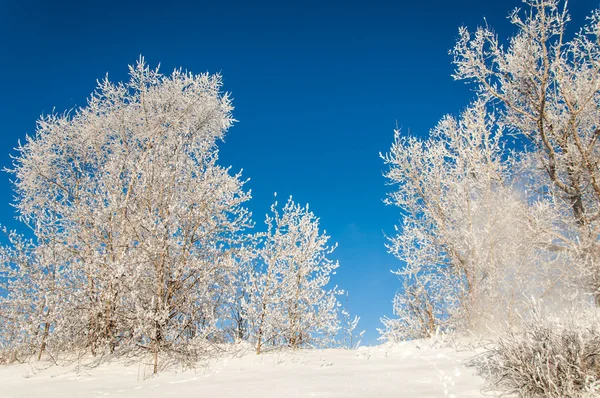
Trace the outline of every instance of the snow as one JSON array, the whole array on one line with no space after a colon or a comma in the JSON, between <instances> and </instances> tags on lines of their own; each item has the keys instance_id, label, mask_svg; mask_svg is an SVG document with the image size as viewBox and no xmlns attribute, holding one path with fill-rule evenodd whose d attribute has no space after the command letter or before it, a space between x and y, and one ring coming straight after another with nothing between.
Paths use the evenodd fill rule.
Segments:
<instances>
[{"instance_id":1,"label":"snow","mask_svg":"<svg viewBox=\"0 0 600 398\"><path fill-rule=\"evenodd\" d=\"M334 349L267 352L258 356L247 349L243 353L224 355L185 371L174 366L152 377L149 358L146 366L140 359L130 360L121 359L94 365L88 358L87 365L51 366L46 362L33 362L0 368L1 397L20 397L41 396L45 398L60 397L189 397L194 396L217 397L420 397L482 397L483 379L475 374L475 369L465 366L473 351L456 351L451 348L438 348L413 342L393 345L389 344L352 350Z\"/></svg>"}]
</instances>

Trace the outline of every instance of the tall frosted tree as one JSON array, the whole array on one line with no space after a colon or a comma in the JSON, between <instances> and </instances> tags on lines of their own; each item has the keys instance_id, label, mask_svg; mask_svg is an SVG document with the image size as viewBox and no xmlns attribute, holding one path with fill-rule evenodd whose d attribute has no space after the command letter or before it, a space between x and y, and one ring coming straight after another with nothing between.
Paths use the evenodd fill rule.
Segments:
<instances>
[{"instance_id":1,"label":"tall frosted tree","mask_svg":"<svg viewBox=\"0 0 600 398\"><path fill-rule=\"evenodd\" d=\"M398 132L391 152L383 158L390 167L386 177L399 188L389 196L388 202L403 208L403 223L397 236L391 239L390 250L408 265L398 272L404 279L404 292L395 298L396 319L385 319L386 336L394 339L398 336L418 337L429 336L439 327L467 327L488 312L485 302L497 303L502 299L513 312L524 306L519 296L554 297L559 300L579 300L582 285L584 302L592 295L598 304L600 295L600 247L598 239L600 231L599 147L600 71L600 12L594 11L583 28L571 35L567 31L569 18L565 3L558 0L525 0L526 10L517 9L509 15L518 32L505 45L489 27L480 27L474 33L462 27L454 50L455 78L473 83L476 88L476 101L459 119L445 118L426 140L402 137ZM510 153L502 148L508 140L504 137L516 137L525 149Z\"/></svg>"},{"instance_id":2,"label":"tall frosted tree","mask_svg":"<svg viewBox=\"0 0 600 398\"><path fill-rule=\"evenodd\" d=\"M524 304L523 299L529 295L541 296L552 284L553 266L560 258L547 252L554 236L548 231L549 213L547 205L530 206L521 188L522 182L515 173L517 162L505 152L501 140L503 131L494 115L488 111L485 100L471 105L458 119L448 116L441 120L428 139L404 136L397 132L390 153L382 157L389 168L385 175L396 188L389 195L387 203L401 208L403 220L397 235L390 238L389 250L406 264L397 273L403 282L403 288L394 299L395 318L384 320L384 337L391 340L430 337L440 330L459 330L478 328L514 317Z\"/></svg>"},{"instance_id":3,"label":"tall frosted tree","mask_svg":"<svg viewBox=\"0 0 600 398\"><path fill-rule=\"evenodd\" d=\"M107 79L102 81L86 105L72 113L54 114L40 118L36 131L18 150L13 169L17 208L20 218L34 231L34 246L52 248L63 256L53 272L37 273L41 279L60 275L58 292L68 299L69 306L49 307L52 300L34 302L34 312L54 314L42 323L60 340L58 323L67 319L76 324L69 330L77 330L70 342L91 348L93 352L101 348L113 350L124 342L147 348L154 354L154 371L158 365L158 353L165 348L180 347L199 338L218 338L215 328L227 305L221 293L237 265L241 232L250 225L249 213L242 205L250 198L239 175L231 175L229 169L218 166L218 143L232 123L230 98L222 93L220 75L196 75L178 70L167 76L149 68L142 59L130 69L130 80L126 83L112 83ZM41 296L45 290L37 283L19 293ZM25 270L20 263L4 265L11 275ZM23 281L10 277L7 289Z\"/></svg>"},{"instance_id":4,"label":"tall frosted tree","mask_svg":"<svg viewBox=\"0 0 600 398\"><path fill-rule=\"evenodd\" d=\"M545 192L555 198L557 214L571 214L570 223L566 222L558 229L555 244L574 256L573 272L586 272L588 289L595 297L596 302L600 304L600 247L598 240L600 229L600 146L599 142L600 126L600 11L593 11L584 27L572 34L567 29L570 19L565 2L558 0L526 0L526 11L517 9L511 13L509 19L518 30L505 46L489 27L480 27L474 33L463 27L459 32L459 38L452 52L456 69L454 77L474 84L478 97L495 105L501 121L511 133L526 140L534 147L544 178L539 180L536 192Z\"/></svg>"}]
</instances>

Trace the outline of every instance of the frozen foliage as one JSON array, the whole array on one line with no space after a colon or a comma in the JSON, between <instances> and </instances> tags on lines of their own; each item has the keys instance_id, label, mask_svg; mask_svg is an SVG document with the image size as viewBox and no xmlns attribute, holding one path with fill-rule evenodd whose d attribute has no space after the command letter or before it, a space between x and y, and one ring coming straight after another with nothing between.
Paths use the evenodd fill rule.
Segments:
<instances>
[{"instance_id":1,"label":"frozen foliage","mask_svg":"<svg viewBox=\"0 0 600 398\"><path fill-rule=\"evenodd\" d=\"M573 35L567 32L569 17L565 3L558 0L527 0L528 11L522 12L518 9L510 13L510 20L518 29L518 33L511 38L507 46L503 46L491 29L481 27L473 33L464 27L459 30L460 37L452 52L456 67L455 78L474 83L480 99L496 104L502 122L511 133L526 139L533 145L543 171L543 178L538 181L537 191L555 196L556 212L562 214L571 213L568 227L556 231L555 243L574 256L577 272L585 271L588 288L598 299L600 290L600 247L598 241L600 230L600 170L598 166L600 125L600 40L600 11L594 11L583 28Z\"/></svg>"},{"instance_id":2,"label":"frozen foliage","mask_svg":"<svg viewBox=\"0 0 600 398\"><path fill-rule=\"evenodd\" d=\"M504 151L501 141L503 132L494 116L487 111L485 102L479 100L466 110L458 120L448 116L433 130L428 140L403 136L397 131L392 151L383 158L390 167L386 177L399 188L388 196L387 203L399 206L403 213L403 224L395 237L390 238L389 250L405 263L405 267L397 272L403 282L403 289L394 299L395 319L384 319L383 338L395 340L430 337L437 332L469 328L480 328L494 322L510 319L522 304L523 293L543 293L552 285L555 271L549 264L559 263L561 256L544 254L543 249L552 242L552 237L541 228L548 212L545 206L530 207L510 170L516 162Z\"/></svg>"},{"instance_id":3,"label":"frozen foliage","mask_svg":"<svg viewBox=\"0 0 600 398\"><path fill-rule=\"evenodd\" d=\"M249 214L241 205L251 196L242 190L243 182L216 163L218 153L215 145L232 123L230 102L227 95L220 95L220 76L194 75L177 70L169 77L149 69L142 60L130 69L130 82L116 85L104 79L85 107L70 115L51 115L40 119L36 132L19 150L14 169L18 211L22 220L33 229L37 243L30 259L5 264L21 273L24 262L31 262L45 284L54 284L55 289L45 289L40 284L30 285L28 295L45 297L35 304L23 302L28 308L58 322L38 322L44 331L39 351L43 351L49 324L52 331L49 344L68 342L72 345L90 347L93 352L102 346L111 350L123 343L140 345L156 353L168 346L182 346L200 336L211 336L223 305L216 298L221 286L227 286L227 270L233 266L240 231L250 225ZM9 317L12 311L22 311L12 285L23 280L13 277L5 307ZM39 261L38 251L52 252ZM53 267L39 273L38 266Z\"/></svg>"},{"instance_id":4,"label":"frozen foliage","mask_svg":"<svg viewBox=\"0 0 600 398\"><path fill-rule=\"evenodd\" d=\"M357 328L359 324L360 318L359 316L352 317L347 309L342 309L340 315L341 313L341 320L342 326L341 326L343 334L342 339L342 344L345 348L350 349L356 349L360 347L363 336L364 336L365 330L359 331ZM346 296L347 298L347 291Z\"/></svg>"},{"instance_id":5,"label":"frozen foliage","mask_svg":"<svg viewBox=\"0 0 600 398\"><path fill-rule=\"evenodd\" d=\"M332 341L340 329L338 317L338 302L335 296L341 293L337 288L327 289L330 277L339 264L326 258L336 248L327 246L329 237L319 231L319 221L309 209L296 204L290 198L280 213L276 203L271 207L272 215L266 217L268 231L257 251L257 256L249 271L248 294L243 304L243 309L248 321L250 335L256 342L256 350L259 354L264 345L275 346L285 345L293 347L322 345Z\"/></svg>"},{"instance_id":6,"label":"frozen foliage","mask_svg":"<svg viewBox=\"0 0 600 398\"><path fill-rule=\"evenodd\" d=\"M72 320L56 315L68 309L70 293L61 285L67 281L67 273L59 264L63 257L59 245L36 245L13 232L4 231L8 236L10 245L0 249L0 259L3 265L0 277L0 285L3 295L0 299L1 310L0 343L0 363L13 360L21 353L38 352L38 360L45 349L51 328L66 336L73 337L69 331Z\"/></svg>"},{"instance_id":7,"label":"frozen foliage","mask_svg":"<svg viewBox=\"0 0 600 398\"><path fill-rule=\"evenodd\" d=\"M197 75L177 70L167 77L148 67L142 59L130 69L130 81L116 84L104 79L86 105L70 114L42 116L35 134L19 146L13 170L17 209L21 220L31 229L35 238L31 242L10 231L9 244L0 250L0 288L7 293L0 296L0 342L5 360L35 353L38 357L72 349L90 350L94 355L136 349L153 354L154 372L158 370L159 352L197 356L208 345L268 334L268 338L286 342L293 347L310 345L319 338L331 337L339 330L336 289L326 290L330 272L338 266L327 259L326 236L318 232L318 221L311 212L290 202L282 212L267 220L270 230L265 236L254 236L245 231L254 225L244 204L250 197L240 176L219 165L217 143L232 124L230 96L221 92L221 76L205 74ZM254 305L267 307L265 331L250 336L244 328L256 325ZM266 264L260 272L247 273L246 264Z\"/></svg>"},{"instance_id":8,"label":"frozen foliage","mask_svg":"<svg viewBox=\"0 0 600 398\"><path fill-rule=\"evenodd\" d=\"M511 13L511 21L520 29L505 48L489 28L479 28L473 35L465 28L460 28L460 37L452 52L456 69L455 78L475 82L478 97L459 119L446 116L425 140L404 136L397 132L391 152L382 157L390 169L384 175L398 188L388 196L387 203L402 208L403 223L397 235L390 239L389 250L407 265L396 273L401 277L403 288L394 300L395 319L384 319L383 337L394 340L430 336L438 330L476 330L494 324L517 321L516 313L529 307L523 297L543 297L557 307L566 301L589 301L591 296L597 297L600 254L598 239L600 231L600 195L598 170L600 119L600 46L597 36L600 18L598 12L593 13L585 27L568 40L565 31L569 17L565 7L556 0L533 0L525 2L530 9L522 18L520 9ZM529 144L526 151L507 151L504 146L507 136L516 137Z\"/></svg>"},{"instance_id":9,"label":"frozen foliage","mask_svg":"<svg viewBox=\"0 0 600 398\"><path fill-rule=\"evenodd\" d=\"M538 313L520 329L511 329L483 354L475 358L473 362L487 378L491 388L498 389L524 397L574 397L597 396L600 392L600 329L597 323L569 321L565 322L551 322L545 319Z\"/></svg>"}]
</instances>

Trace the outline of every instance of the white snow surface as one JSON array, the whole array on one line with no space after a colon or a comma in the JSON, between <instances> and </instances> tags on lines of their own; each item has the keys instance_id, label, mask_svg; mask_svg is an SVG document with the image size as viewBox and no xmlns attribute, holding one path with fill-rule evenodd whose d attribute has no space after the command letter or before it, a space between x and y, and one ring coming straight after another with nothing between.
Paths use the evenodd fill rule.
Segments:
<instances>
[{"instance_id":1,"label":"white snow surface","mask_svg":"<svg viewBox=\"0 0 600 398\"><path fill-rule=\"evenodd\" d=\"M0 368L0 397L11 397L197 397L335 397L481 397L484 382L466 362L474 355L473 351L457 351L451 348L439 348L434 345L412 342L400 344L388 344L351 350L338 349L281 351L256 355L250 349L222 355L187 370L173 366L156 375L151 374L150 359L104 361L98 364L91 360L75 362L67 366L57 366L35 361Z\"/></svg>"}]
</instances>

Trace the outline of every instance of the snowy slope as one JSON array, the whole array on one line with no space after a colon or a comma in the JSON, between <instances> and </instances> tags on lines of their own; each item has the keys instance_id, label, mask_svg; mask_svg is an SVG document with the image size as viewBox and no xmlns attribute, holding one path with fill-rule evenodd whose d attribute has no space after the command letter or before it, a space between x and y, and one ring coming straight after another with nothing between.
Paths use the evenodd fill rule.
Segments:
<instances>
[{"instance_id":1,"label":"snowy slope","mask_svg":"<svg viewBox=\"0 0 600 398\"><path fill-rule=\"evenodd\" d=\"M36 362L0 368L0 396L7 397L147 397L315 397L482 397L483 380L474 374L474 369L463 364L472 356L473 352L457 352L449 348L420 347L415 342L398 345L384 345L373 347L363 347L353 351L339 349L274 352L258 356L250 352L240 355L227 355L191 370L166 370L156 376L149 374L151 368L138 361L103 363L97 366L81 366L78 373L76 365L58 367Z\"/></svg>"}]
</instances>

